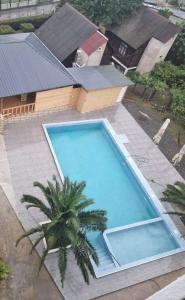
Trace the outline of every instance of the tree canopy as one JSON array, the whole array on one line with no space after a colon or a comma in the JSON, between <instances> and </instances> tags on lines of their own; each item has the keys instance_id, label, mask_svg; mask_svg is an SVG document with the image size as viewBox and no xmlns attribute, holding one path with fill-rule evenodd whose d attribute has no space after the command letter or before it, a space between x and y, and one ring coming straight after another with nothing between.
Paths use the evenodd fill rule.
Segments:
<instances>
[{"instance_id":1,"label":"tree canopy","mask_svg":"<svg viewBox=\"0 0 185 300\"><path fill-rule=\"evenodd\" d=\"M180 32L169 53L167 59L172 61L173 64L177 65L184 64L185 66L185 22L182 22L180 25L182 29L182 31Z\"/></svg>"},{"instance_id":2,"label":"tree canopy","mask_svg":"<svg viewBox=\"0 0 185 300\"><path fill-rule=\"evenodd\" d=\"M89 18L95 23L99 25L101 24L102 25L106 27L112 24L119 24L123 19L131 14L141 7L143 2L142 0L108 0L69 0L68 2L78 9L81 13L85 15Z\"/></svg>"},{"instance_id":3,"label":"tree canopy","mask_svg":"<svg viewBox=\"0 0 185 300\"><path fill-rule=\"evenodd\" d=\"M132 73L130 77L136 84L142 84L145 88L143 94L144 95L147 89L150 88L152 92L149 95L148 99L152 99L156 92L163 93L170 96L170 101L168 105L168 109L172 112L174 116L181 118L183 120L185 120L185 65L176 66L169 62L163 61L157 64L156 63L154 70L149 73L142 75L136 72Z\"/></svg>"}]
</instances>

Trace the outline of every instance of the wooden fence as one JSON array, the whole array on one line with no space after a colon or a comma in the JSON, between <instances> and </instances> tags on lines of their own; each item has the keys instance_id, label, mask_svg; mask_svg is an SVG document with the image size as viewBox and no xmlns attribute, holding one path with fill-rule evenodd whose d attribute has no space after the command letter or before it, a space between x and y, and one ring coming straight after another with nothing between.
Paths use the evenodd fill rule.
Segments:
<instances>
[{"instance_id":1,"label":"wooden fence","mask_svg":"<svg viewBox=\"0 0 185 300\"><path fill-rule=\"evenodd\" d=\"M2 111L2 115L7 118L8 118L24 115L29 113L33 113L35 108L35 103L29 103L31 104L27 104L13 107L9 108L4 108Z\"/></svg>"}]
</instances>

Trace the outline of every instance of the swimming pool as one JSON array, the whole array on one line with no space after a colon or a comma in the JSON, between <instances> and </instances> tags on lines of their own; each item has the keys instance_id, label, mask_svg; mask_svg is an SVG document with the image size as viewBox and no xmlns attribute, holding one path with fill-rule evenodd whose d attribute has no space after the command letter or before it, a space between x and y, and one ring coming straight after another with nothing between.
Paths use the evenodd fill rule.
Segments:
<instances>
[{"instance_id":1,"label":"swimming pool","mask_svg":"<svg viewBox=\"0 0 185 300\"><path fill-rule=\"evenodd\" d=\"M117 142L116 135L107 119L86 121L55 124L44 124L43 127L59 172L61 176L69 176L70 179L79 181L85 180L87 184L85 192L87 196L95 200L95 204L91 208L106 209L108 216L107 230L102 234L93 233L89 234L89 238L96 247L100 260L100 267L94 266L97 278L128 267L136 265L182 251L184 247L184 243L171 220L168 216L163 214L164 210L159 201L127 151L124 146Z\"/></svg>"}]
</instances>

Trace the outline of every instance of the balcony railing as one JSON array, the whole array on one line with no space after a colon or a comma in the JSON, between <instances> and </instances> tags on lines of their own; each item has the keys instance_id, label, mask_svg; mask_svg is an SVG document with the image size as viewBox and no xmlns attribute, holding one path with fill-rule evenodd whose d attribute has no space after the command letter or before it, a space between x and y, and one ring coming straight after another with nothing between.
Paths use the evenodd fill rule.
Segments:
<instances>
[{"instance_id":1,"label":"balcony railing","mask_svg":"<svg viewBox=\"0 0 185 300\"><path fill-rule=\"evenodd\" d=\"M21 106L16 106L8 108L6 108L2 109L2 115L7 118L8 118L24 115L29 113L33 113L34 112L35 104L36 103L28 103L30 104L19 105Z\"/></svg>"}]
</instances>

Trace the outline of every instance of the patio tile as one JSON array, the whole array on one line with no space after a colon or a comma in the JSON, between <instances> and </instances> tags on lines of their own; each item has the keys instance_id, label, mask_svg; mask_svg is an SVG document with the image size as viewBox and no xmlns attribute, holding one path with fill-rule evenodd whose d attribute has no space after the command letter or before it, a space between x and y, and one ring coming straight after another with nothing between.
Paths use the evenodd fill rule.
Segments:
<instances>
[{"instance_id":1,"label":"patio tile","mask_svg":"<svg viewBox=\"0 0 185 300\"><path fill-rule=\"evenodd\" d=\"M32 193L40 197L39 191L32 186L33 181L38 180L44 183L47 179L51 179L53 174L58 174L53 158L51 154L41 125L44 123L61 122L76 120L80 120L102 118L107 118L110 122L117 134L126 134L131 142L124 145L128 150L141 170L156 194L160 197L164 188L167 183L171 183L177 180L183 180L181 177L152 141L139 126L136 122L123 106L120 104L116 106L95 112L89 113L83 115L74 110L58 112L27 120L7 124L5 130L5 140L10 168L12 182L15 194L15 209L22 224L26 228L43 220L43 215L35 209L27 211L19 201L23 193ZM86 286L72 256L69 257L65 286L62 292L66 300L88 300L123 288L172 271L182 268L185 264L185 253L180 253L173 256L129 269L98 279L91 279L91 286ZM61 291L60 279L56 260L57 254L52 255L47 258L46 264L58 287ZM176 221L179 229L182 230L182 222ZM43 245L40 245L37 249L40 254L42 251ZM8 176L5 171L4 178L7 180ZM7 162L1 164L4 169ZM146 160L142 163L142 157ZM0 153L3 151L0 146ZM152 179L156 181L152 183Z\"/></svg>"}]
</instances>

